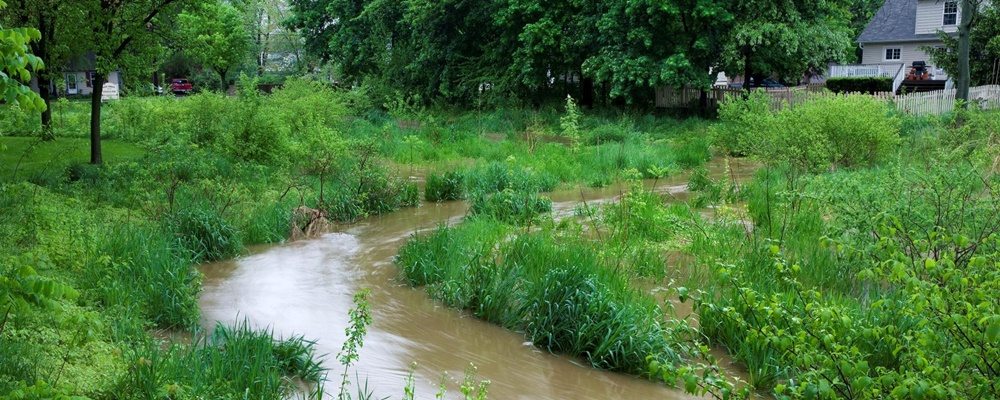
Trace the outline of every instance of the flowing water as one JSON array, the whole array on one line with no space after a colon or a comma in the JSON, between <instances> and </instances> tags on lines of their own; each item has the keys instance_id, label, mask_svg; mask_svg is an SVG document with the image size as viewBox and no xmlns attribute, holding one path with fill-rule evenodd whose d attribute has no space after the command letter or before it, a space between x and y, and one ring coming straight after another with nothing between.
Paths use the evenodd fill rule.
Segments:
<instances>
[{"instance_id":1,"label":"flowing water","mask_svg":"<svg viewBox=\"0 0 1000 400\"><path fill-rule=\"evenodd\" d=\"M328 365L333 366L327 390L336 389L341 371L334 358L344 340L353 293L362 288L369 288L373 322L369 328L355 373L351 372L350 381L371 387L377 398L400 398L406 377L413 368L417 399L433 398L445 373L450 398L457 398L456 381L461 379L470 363L476 365L479 379L490 379L489 394L490 399L666 399L688 398L684 393L635 377L593 369L577 359L549 354L528 344L520 334L486 323L431 300L421 288L411 288L399 279L399 271L392 261L399 248L414 232L461 221L469 207L463 202L424 205L373 218L319 238L253 249L251 256L202 266L204 288L200 301L204 326L210 328L218 322L230 323L247 319L253 326L270 328L281 336L300 335L315 341L320 354L327 354ZM622 190L615 188L566 190L551 194L555 214L567 214L583 200L591 204L613 200ZM683 197L686 179L682 177L656 182L657 190ZM721 161L713 160L708 169L717 177L723 173ZM751 168L734 168L736 179L745 178Z\"/></svg>"}]
</instances>

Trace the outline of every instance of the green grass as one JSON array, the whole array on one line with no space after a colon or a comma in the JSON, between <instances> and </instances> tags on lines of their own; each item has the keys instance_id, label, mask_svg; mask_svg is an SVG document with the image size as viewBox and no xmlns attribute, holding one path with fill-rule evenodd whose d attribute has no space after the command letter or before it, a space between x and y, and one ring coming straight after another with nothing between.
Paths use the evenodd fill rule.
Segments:
<instances>
[{"instance_id":1,"label":"green grass","mask_svg":"<svg viewBox=\"0 0 1000 400\"><path fill-rule=\"evenodd\" d=\"M5 181L21 180L46 174L62 174L67 166L76 163L88 163L90 158L90 143L88 139L72 138L60 138L54 141L44 142L32 137L0 137L0 180ZM102 140L103 159L107 163L113 163L139 159L146 151L133 144L115 140Z\"/></svg>"},{"instance_id":2,"label":"green grass","mask_svg":"<svg viewBox=\"0 0 1000 400\"><path fill-rule=\"evenodd\" d=\"M550 231L511 235L507 226L490 218L476 218L456 227L441 227L433 233L414 237L400 251L397 262L410 284L426 287L431 296L453 307L469 310L475 316L525 334L535 345L549 351L583 357L594 367L637 374L645 373L649 359L673 362L678 361L678 354L667 338L667 330L661 321L661 311L652 298L632 289L627 275L621 274L614 264L601 259L591 244L571 237L561 237Z\"/></svg>"}]
</instances>

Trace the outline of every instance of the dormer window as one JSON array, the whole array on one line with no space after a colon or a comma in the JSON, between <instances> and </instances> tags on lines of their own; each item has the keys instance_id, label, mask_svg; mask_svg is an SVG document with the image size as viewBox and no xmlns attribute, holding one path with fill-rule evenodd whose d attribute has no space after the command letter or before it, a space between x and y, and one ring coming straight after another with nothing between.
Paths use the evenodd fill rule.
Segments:
<instances>
[{"instance_id":1,"label":"dormer window","mask_svg":"<svg viewBox=\"0 0 1000 400\"><path fill-rule=\"evenodd\" d=\"M958 1L946 1L944 4L943 25L948 26L956 25L957 21L958 11Z\"/></svg>"}]
</instances>

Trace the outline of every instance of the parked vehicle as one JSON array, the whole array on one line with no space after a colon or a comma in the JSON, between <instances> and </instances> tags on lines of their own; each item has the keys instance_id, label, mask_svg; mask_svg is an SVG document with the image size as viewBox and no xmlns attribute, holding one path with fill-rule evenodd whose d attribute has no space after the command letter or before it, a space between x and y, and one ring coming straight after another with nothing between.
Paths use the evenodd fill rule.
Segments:
<instances>
[{"instance_id":1,"label":"parked vehicle","mask_svg":"<svg viewBox=\"0 0 1000 400\"><path fill-rule=\"evenodd\" d=\"M181 95L189 94L193 92L193 84L186 79L176 78L178 79L172 79L170 85L171 90L174 94Z\"/></svg>"},{"instance_id":2,"label":"parked vehicle","mask_svg":"<svg viewBox=\"0 0 1000 400\"><path fill-rule=\"evenodd\" d=\"M774 89L785 88L786 86L778 81L774 79L770 78L766 78L761 80L760 84L757 84L751 77L750 88L761 88ZM744 84L740 83L730 83L728 87L735 89L742 89Z\"/></svg>"}]
</instances>

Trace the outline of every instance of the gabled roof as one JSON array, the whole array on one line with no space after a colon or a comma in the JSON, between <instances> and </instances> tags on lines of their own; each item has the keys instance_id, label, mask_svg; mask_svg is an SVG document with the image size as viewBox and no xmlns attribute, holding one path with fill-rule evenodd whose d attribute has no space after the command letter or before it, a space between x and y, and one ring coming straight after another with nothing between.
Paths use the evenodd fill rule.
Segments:
<instances>
[{"instance_id":1,"label":"gabled roof","mask_svg":"<svg viewBox=\"0 0 1000 400\"><path fill-rule=\"evenodd\" d=\"M885 0L883 5L874 16L856 40L861 43L924 41L931 41L940 40L937 33L924 34L915 34L916 26L917 0Z\"/></svg>"},{"instance_id":2,"label":"gabled roof","mask_svg":"<svg viewBox=\"0 0 1000 400\"><path fill-rule=\"evenodd\" d=\"M87 52L87 53L74 57L68 62L64 69L65 71L69 72L92 71L96 69L96 56L94 52Z\"/></svg>"}]
</instances>

